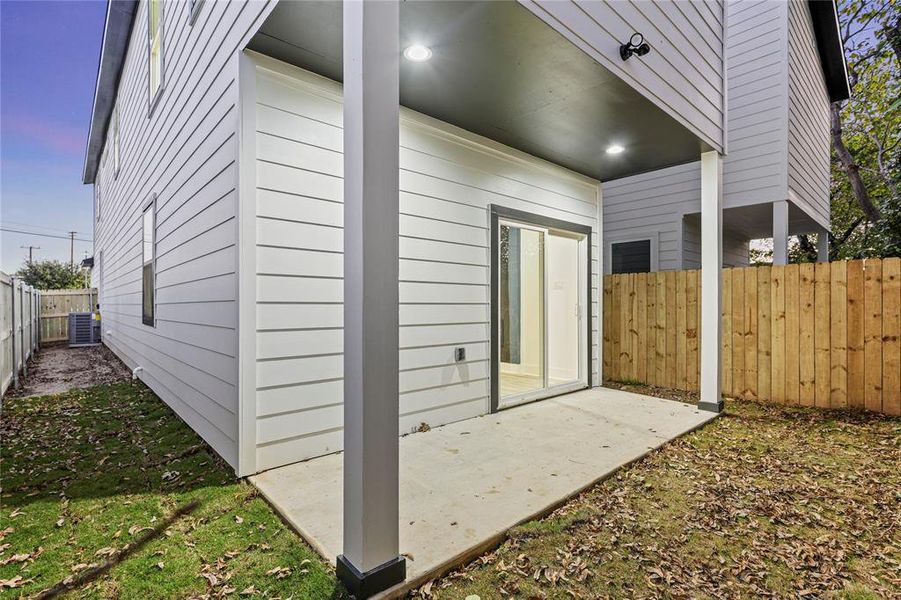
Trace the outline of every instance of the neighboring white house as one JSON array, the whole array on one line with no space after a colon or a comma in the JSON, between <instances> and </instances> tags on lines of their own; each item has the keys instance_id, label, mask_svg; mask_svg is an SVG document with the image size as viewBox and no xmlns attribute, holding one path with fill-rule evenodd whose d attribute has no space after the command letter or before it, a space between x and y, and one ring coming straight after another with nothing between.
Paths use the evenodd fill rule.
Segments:
<instances>
[{"instance_id":1,"label":"neighboring white house","mask_svg":"<svg viewBox=\"0 0 901 600\"><path fill-rule=\"evenodd\" d=\"M367 531L365 523L396 520L397 434L468 418L600 383L600 278L604 262L602 186L621 191L627 178L667 167L698 171L688 193L703 233L702 409L719 410L719 301L722 159L727 149L727 73L724 47L730 43L723 25L733 7L719 2L382 2L116 1L109 4L84 172L95 191L95 258L105 343L242 476L345 448L345 556L338 569L349 586L377 571L396 580L397 548L390 531ZM834 6L826 2L832 20L812 20L817 40L838 44ZM840 45L824 55L835 57L843 73Z\"/></svg>"},{"instance_id":2,"label":"neighboring white house","mask_svg":"<svg viewBox=\"0 0 901 600\"><path fill-rule=\"evenodd\" d=\"M726 127L727 153L723 162L723 260L725 266L748 266L750 239L774 238L774 263L787 263L788 235L828 232L830 219L830 102L848 98L848 89L843 76L840 44L827 36L825 25L836 20L832 3L794 0L765 2L747 1L726 3ZM606 250L605 273L699 268L700 264L700 163L696 162L604 182L604 235ZM820 260L828 260L827 236L818 234Z\"/></svg>"}]
</instances>

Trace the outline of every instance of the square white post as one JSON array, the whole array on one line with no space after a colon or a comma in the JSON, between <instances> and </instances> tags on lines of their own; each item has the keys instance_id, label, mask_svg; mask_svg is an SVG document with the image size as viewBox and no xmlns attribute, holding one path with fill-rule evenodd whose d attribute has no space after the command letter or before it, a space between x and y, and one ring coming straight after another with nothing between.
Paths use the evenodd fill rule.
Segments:
<instances>
[{"instance_id":1,"label":"square white post","mask_svg":"<svg viewBox=\"0 0 901 600\"><path fill-rule=\"evenodd\" d=\"M773 265L788 265L788 224L789 206L787 200L773 202Z\"/></svg>"},{"instance_id":2,"label":"square white post","mask_svg":"<svg viewBox=\"0 0 901 600\"><path fill-rule=\"evenodd\" d=\"M817 240L817 262L829 262L829 232L824 229L818 233Z\"/></svg>"},{"instance_id":3,"label":"square white post","mask_svg":"<svg viewBox=\"0 0 901 600\"><path fill-rule=\"evenodd\" d=\"M405 561L399 554L399 381L399 293L398 289L399 219L399 4L394 0L375 2L352 0L343 4L344 90L344 425L343 554L337 558L337 575L357 598L366 598L405 580Z\"/></svg>"},{"instance_id":4,"label":"square white post","mask_svg":"<svg viewBox=\"0 0 901 600\"><path fill-rule=\"evenodd\" d=\"M716 412L722 411L723 405L721 390L721 297L722 263L722 157L718 152L712 151L701 154L701 298L700 383L700 409Z\"/></svg>"}]
</instances>

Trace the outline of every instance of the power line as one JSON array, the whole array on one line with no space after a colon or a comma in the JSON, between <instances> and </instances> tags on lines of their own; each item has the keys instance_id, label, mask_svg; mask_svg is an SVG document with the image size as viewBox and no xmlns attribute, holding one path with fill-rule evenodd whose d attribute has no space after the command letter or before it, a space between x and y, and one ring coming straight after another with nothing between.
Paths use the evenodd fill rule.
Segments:
<instances>
[{"instance_id":1,"label":"power line","mask_svg":"<svg viewBox=\"0 0 901 600\"><path fill-rule=\"evenodd\" d=\"M14 233L59 239L70 240L92 243L93 239L75 238L69 235L55 235L26 231L3 227L0 227L0 231L4 231Z\"/></svg>"},{"instance_id":2,"label":"power line","mask_svg":"<svg viewBox=\"0 0 901 600\"><path fill-rule=\"evenodd\" d=\"M63 229L43 226L20 222L11 221L7 220L2 220L0 223L0 227L12 225L13 226L21 226L38 229L67 233L70 230L65 230Z\"/></svg>"}]
</instances>

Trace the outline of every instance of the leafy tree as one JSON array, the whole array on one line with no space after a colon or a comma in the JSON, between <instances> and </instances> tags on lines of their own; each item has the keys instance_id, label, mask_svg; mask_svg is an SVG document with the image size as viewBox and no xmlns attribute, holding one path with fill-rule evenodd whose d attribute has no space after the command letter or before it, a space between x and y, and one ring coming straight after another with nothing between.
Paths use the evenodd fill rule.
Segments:
<instances>
[{"instance_id":1,"label":"leafy tree","mask_svg":"<svg viewBox=\"0 0 901 600\"><path fill-rule=\"evenodd\" d=\"M832 166L830 256L833 260L901 255L901 113L901 7L893 0L840 0L839 5L841 33L846 55L851 93L851 100L831 105ZM808 236L801 235L789 254L795 262L814 260L816 256L815 242Z\"/></svg>"},{"instance_id":2,"label":"leafy tree","mask_svg":"<svg viewBox=\"0 0 901 600\"><path fill-rule=\"evenodd\" d=\"M21 278L25 283L37 289L44 290L88 287L89 282L88 270L77 268L73 270L66 264L56 260L45 260L28 262L15 274L17 278Z\"/></svg>"}]
</instances>

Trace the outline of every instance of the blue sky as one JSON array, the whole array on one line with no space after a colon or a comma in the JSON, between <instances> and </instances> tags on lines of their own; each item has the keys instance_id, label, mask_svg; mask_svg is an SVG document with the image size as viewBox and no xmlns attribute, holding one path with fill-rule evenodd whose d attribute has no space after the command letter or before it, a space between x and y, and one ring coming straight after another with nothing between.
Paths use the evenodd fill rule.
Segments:
<instances>
[{"instance_id":1,"label":"blue sky","mask_svg":"<svg viewBox=\"0 0 901 600\"><path fill-rule=\"evenodd\" d=\"M80 182L106 9L104 1L31 1L3 0L0 4L0 225L4 229L16 229L61 236L72 230L79 232L76 238L92 239L92 188ZM10 274L20 267L26 254L21 245L41 246L34 258L69 260L69 240L0 231L0 270ZM92 243L75 242L76 261L92 251Z\"/></svg>"}]
</instances>

